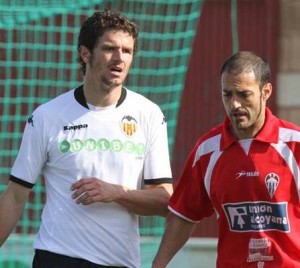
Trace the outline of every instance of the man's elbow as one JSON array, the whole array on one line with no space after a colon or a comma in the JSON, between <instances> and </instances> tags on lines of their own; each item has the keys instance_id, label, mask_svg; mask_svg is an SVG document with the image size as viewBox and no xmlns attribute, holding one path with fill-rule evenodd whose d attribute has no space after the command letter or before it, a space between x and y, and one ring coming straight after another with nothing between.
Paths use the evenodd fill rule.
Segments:
<instances>
[{"instance_id":1,"label":"man's elbow","mask_svg":"<svg viewBox=\"0 0 300 268\"><path fill-rule=\"evenodd\" d=\"M167 184L163 186L165 191L162 197L161 202L161 211L160 216L165 217L167 217L169 213L170 212L168 208L169 202L169 200L173 192L173 188L172 184Z\"/></svg>"}]
</instances>

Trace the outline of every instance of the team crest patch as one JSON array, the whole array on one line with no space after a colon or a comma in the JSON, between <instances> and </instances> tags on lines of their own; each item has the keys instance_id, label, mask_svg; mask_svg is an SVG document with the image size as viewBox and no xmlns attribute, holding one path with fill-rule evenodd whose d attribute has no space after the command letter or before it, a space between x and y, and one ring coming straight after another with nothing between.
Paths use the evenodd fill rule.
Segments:
<instances>
[{"instance_id":1,"label":"team crest patch","mask_svg":"<svg viewBox=\"0 0 300 268\"><path fill-rule=\"evenodd\" d=\"M129 115L125 116L124 116L121 121L121 128L124 134L129 137L134 135L137 130L137 120L131 116Z\"/></svg>"},{"instance_id":2,"label":"team crest patch","mask_svg":"<svg viewBox=\"0 0 300 268\"><path fill-rule=\"evenodd\" d=\"M277 174L273 173L269 173L265 178L265 183L269 194L272 199L274 195L277 188L279 184L279 176Z\"/></svg>"}]
</instances>

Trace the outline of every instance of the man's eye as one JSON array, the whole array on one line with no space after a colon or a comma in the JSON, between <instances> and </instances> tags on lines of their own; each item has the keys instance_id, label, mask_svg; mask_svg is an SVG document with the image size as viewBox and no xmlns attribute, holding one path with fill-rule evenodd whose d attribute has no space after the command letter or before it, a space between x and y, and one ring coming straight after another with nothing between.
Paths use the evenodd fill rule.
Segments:
<instances>
[{"instance_id":1,"label":"man's eye","mask_svg":"<svg viewBox=\"0 0 300 268\"><path fill-rule=\"evenodd\" d=\"M251 94L248 92L244 92L246 93L241 93L238 95L242 98L248 98Z\"/></svg>"},{"instance_id":2,"label":"man's eye","mask_svg":"<svg viewBox=\"0 0 300 268\"><path fill-rule=\"evenodd\" d=\"M124 51L123 52L128 54L132 54L132 50L128 49L124 49Z\"/></svg>"},{"instance_id":3,"label":"man's eye","mask_svg":"<svg viewBox=\"0 0 300 268\"><path fill-rule=\"evenodd\" d=\"M106 51L113 51L114 49L115 48L108 46L103 47L103 50Z\"/></svg>"},{"instance_id":4,"label":"man's eye","mask_svg":"<svg viewBox=\"0 0 300 268\"><path fill-rule=\"evenodd\" d=\"M225 97L229 97L233 94L227 92L223 92L223 96Z\"/></svg>"}]
</instances>

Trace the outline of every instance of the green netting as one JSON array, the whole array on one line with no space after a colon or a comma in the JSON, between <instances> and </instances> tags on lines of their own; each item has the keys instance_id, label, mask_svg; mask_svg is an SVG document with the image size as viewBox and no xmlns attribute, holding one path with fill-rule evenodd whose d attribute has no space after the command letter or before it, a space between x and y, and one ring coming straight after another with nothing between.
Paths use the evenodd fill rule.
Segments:
<instances>
[{"instance_id":1,"label":"green netting","mask_svg":"<svg viewBox=\"0 0 300 268\"><path fill-rule=\"evenodd\" d=\"M133 90L141 93L160 105L168 121L169 146L171 153L174 141L178 110L193 41L203 1L199 0L122 0L116 1L80 0L0 0L0 110L1 114L0 131L0 193L5 189L10 170L18 150L25 122L27 118L36 106L78 85L83 80L76 61L77 54L76 47L78 34L81 23L84 18L92 14L94 10L109 8L122 11L130 18L137 22L140 30L139 45L139 50L127 81L126 86ZM24 267L28 267L32 257L32 237L36 232L40 222L40 213L43 206L44 194L44 187L41 179L34 188L26 207L23 217L12 235L0 250L0 267ZM164 219L157 217L141 217L142 251L142 267L148 267L156 250L158 242L163 231Z\"/></svg>"}]
</instances>

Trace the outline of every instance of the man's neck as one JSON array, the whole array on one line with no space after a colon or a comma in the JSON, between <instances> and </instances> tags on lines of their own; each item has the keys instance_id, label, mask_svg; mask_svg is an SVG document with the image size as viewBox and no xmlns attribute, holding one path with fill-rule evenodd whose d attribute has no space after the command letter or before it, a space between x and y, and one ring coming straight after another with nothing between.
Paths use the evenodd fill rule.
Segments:
<instances>
[{"instance_id":1,"label":"man's neck","mask_svg":"<svg viewBox=\"0 0 300 268\"><path fill-rule=\"evenodd\" d=\"M85 84L84 83L83 89L86 102L94 106L99 107L103 107L110 106L117 103L121 95L122 89L122 85L113 88L103 87L92 87Z\"/></svg>"}]
</instances>

